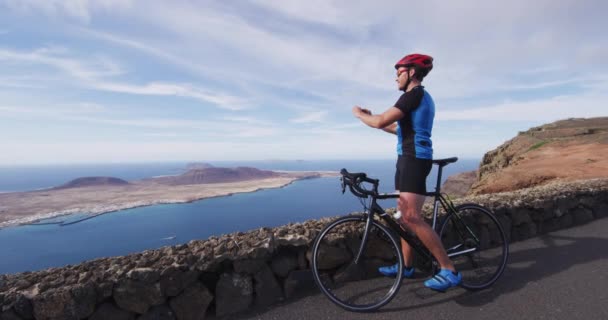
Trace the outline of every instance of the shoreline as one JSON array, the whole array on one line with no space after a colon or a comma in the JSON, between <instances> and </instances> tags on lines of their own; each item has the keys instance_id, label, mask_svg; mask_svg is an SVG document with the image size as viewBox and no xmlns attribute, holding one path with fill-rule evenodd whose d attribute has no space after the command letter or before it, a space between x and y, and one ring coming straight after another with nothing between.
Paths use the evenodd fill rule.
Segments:
<instances>
[{"instance_id":1,"label":"shoreline","mask_svg":"<svg viewBox=\"0 0 608 320\"><path fill-rule=\"evenodd\" d=\"M142 207L167 204L177 204L190 203L215 198L231 196L239 194L257 192L270 189L284 188L299 180L304 180L314 178L338 177L336 172L326 171L322 172L316 171L299 171L297 172L289 172L292 176L227 183L208 184L177 186L161 186L162 190L147 190L148 194L132 195L136 198L139 196L143 198L148 197L148 199L127 201L119 200L115 202L101 203L82 203L78 206L49 212L26 214L20 217L0 222L0 230L5 228L32 225L44 220L79 214L83 214L85 220L93 218L109 213ZM87 187L56 191L51 193L59 194L63 197L74 199L70 196L80 196L105 192L123 194L120 189L128 189L130 187ZM40 190L14 193L18 197L24 194L39 194ZM169 194L174 193L174 198L162 197L162 193ZM39 196L48 197L46 193ZM133 194L138 192L136 191L130 190ZM9 194L0 194L5 197ZM0 210L2 212L7 210Z\"/></svg>"}]
</instances>

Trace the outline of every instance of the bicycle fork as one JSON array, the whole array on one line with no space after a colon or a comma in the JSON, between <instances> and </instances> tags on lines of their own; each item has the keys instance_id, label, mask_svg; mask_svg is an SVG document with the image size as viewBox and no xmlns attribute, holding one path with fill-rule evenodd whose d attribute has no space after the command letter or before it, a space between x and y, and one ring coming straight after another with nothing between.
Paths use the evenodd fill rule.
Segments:
<instances>
[{"instance_id":1,"label":"bicycle fork","mask_svg":"<svg viewBox=\"0 0 608 320\"><path fill-rule=\"evenodd\" d=\"M354 264L358 264L361 257L364 251L364 249L368 240L369 234L370 233L372 224L373 218L372 214L368 211L366 214L367 215L367 219L365 228L362 239L361 244L355 258L354 263Z\"/></svg>"}]
</instances>

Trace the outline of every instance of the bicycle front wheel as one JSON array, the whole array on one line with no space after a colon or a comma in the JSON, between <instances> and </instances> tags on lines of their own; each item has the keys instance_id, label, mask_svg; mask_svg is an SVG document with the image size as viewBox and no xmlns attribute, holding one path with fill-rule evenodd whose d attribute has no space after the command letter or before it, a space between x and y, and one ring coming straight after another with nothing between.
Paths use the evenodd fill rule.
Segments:
<instances>
[{"instance_id":1,"label":"bicycle front wheel","mask_svg":"<svg viewBox=\"0 0 608 320\"><path fill-rule=\"evenodd\" d=\"M462 274L463 278L461 286L471 290L480 290L488 287L498 280L505 268L508 256L508 243L506 235L499 221L487 208L474 204L464 204L455 208L456 210L447 216L440 230L440 237L448 255L452 260L456 269Z\"/></svg>"},{"instance_id":2,"label":"bicycle front wheel","mask_svg":"<svg viewBox=\"0 0 608 320\"><path fill-rule=\"evenodd\" d=\"M368 216L360 215L341 217L325 227L316 238L312 252L312 269L316 283L324 294L333 302L346 310L358 312L374 311L387 303L397 294L402 278L402 256L400 244L386 227L372 220L364 246L362 247ZM379 273L378 267L393 265L399 263L397 277L385 277ZM360 260L355 259L361 250Z\"/></svg>"}]
</instances>

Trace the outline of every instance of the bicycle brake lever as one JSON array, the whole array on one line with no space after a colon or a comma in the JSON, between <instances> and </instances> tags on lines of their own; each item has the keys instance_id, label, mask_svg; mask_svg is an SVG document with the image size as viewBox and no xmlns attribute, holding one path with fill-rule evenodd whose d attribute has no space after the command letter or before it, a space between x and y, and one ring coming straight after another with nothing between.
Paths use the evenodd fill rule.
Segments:
<instances>
[{"instance_id":1,"label":"bicycle brake lever","mask_svg":"<svg viewBox=\"0 0 608 320\"><path fill-rule=\"evenodd\" d=\"M342 193L344 194L345 193L345 189L346 185L345 187L344 177L342 177L341 180Z\"/></svg>"}]
</instances>

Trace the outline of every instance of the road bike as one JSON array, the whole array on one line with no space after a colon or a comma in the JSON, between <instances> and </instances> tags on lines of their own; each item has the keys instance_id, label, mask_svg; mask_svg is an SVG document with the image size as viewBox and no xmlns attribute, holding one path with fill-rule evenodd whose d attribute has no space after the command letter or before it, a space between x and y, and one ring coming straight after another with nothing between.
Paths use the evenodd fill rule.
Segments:
<instances>
[{"instance_id":1,"label":"road bike","mask_svg":"<svg viewBox=\"0 0 608 320\"><path fill-rule=\"evenodd\" d=\"M348 311L363 312L376 310L391 301L397 294L403 278L403 256L399 239L404 239L415 251L415 267L432 275L438 272L438 264L433 256L417 237L377 203L378 200L395 199L399 197L399 193L378 193L379 180L370 178L364 173L350 173L345 169L341 169L342 193L348 188L362 203L365 212L341 217L325 226L316 237L312 249L312 270L316 284L331 301ZM479 290L487 288L497 281L503 272L507 263L509 249L507 236L500 222L490 210L479 205L471 203L454 206L449 197L441 193L440 184L443 167L458 160L457 157L432 160L433 164L438 166L436 191L425 194L434 199L431 227L437 232L448 255L452 260L456 268L463 275L461 287L471 290ZM385 277L379 273L378 267L398 264L398 272L396 277ZM439 215L439 204L443 210Z\"/></svg>"}]
</instances>

